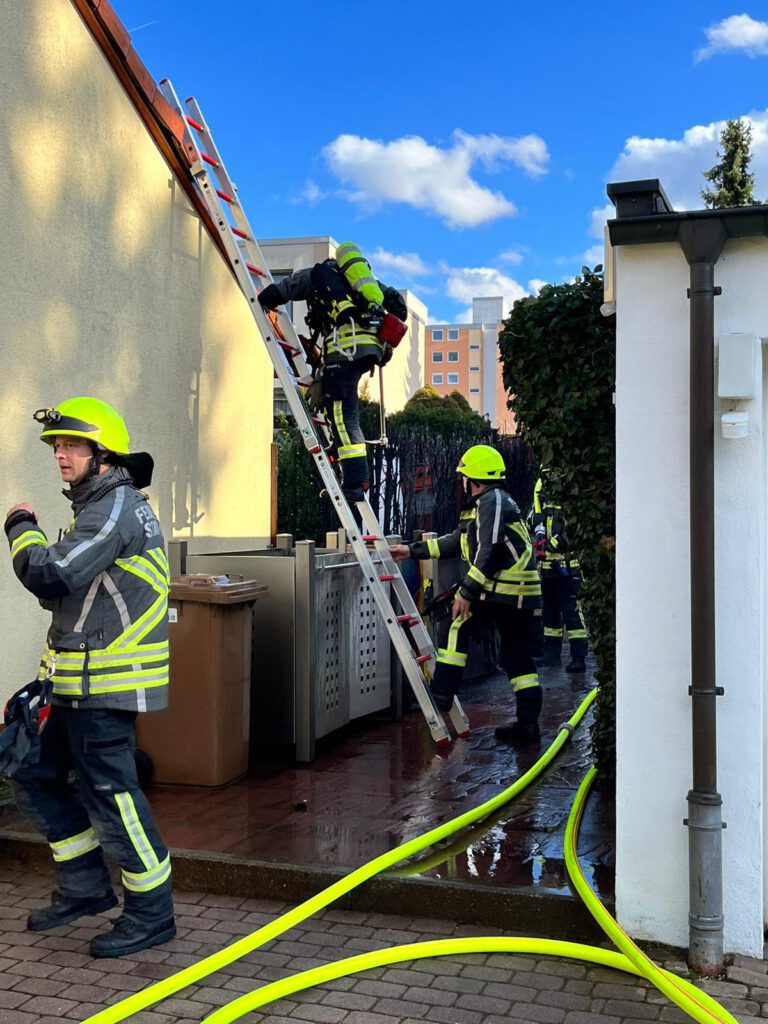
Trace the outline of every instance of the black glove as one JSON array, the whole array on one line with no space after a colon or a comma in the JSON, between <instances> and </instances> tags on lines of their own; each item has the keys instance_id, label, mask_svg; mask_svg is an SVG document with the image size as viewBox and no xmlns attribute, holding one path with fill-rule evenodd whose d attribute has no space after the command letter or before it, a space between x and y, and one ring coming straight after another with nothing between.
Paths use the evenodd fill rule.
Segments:
<instances>
[{"instance_id":1,"label":"black glove","mask_svg":"<svg viewBox=\"0 0 768 1024\"><path fill-rule=\"evenodd\" d=\"M383 366L387 365L392 358L393 354L393 347L389 344L385 342L383 349L379 365L383 367Z\"/></svg>"},{"instance_id":2,"label":"black glove","mask_svg":"<svg viewBox=\"0 0 768 1024\"><path fill-rule=\"evenodd\" d=\"M310 410L316 415L323 411L324 407L324 398L322 377L317 377L305 391L305 397Z\"/></svg>"},{"instance_id":3,"label":"black glove","mask_svg":"<svg viewBox=\"0 0 768 1024\"><path fill-rule=\"evenodd\" d=\"M277 285L273 283L265 287L258 295L258 300L261 306L266 310L273 310L284 303L285 301Z\"/></svg>"}]
</instances>

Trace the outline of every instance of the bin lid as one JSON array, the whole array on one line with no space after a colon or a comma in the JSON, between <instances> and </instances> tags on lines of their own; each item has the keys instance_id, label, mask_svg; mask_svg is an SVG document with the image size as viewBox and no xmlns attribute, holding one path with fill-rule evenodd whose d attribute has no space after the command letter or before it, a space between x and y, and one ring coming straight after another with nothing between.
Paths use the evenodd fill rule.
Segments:
<instances>
[{"instance_id":1,"label":"bin lid","mask_svg":"<svg viewBox=\"0 0 768 1024\"><path fill-rule=\"evenodd\" d=\"M234 604L248 602L254 602L268 593L268 586L253 579L245 579L242 575L234 573L215 575L201 573L172 576L170 583L170 600L223 604Z\"/></svg>"}]
</instances>

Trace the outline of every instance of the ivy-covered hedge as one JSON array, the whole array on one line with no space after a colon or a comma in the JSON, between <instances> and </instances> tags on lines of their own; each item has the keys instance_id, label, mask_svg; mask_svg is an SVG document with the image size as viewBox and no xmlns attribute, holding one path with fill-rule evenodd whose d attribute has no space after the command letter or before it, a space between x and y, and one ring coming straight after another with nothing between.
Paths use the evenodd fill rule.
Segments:
<instances>
[{"instance_id":1,"label":"ivy-covered hedge","mask_svg":"<svg viewBox=\"0 0 768 1024\"><path fill-rule=\"evenodd\" d=\"M581 557L585 580L582 597L601 690L592 733L594 757L604 785L612 782L615 771L615 458L613 390L615 377L615 316L602 316L603 282L600 266L591 271L586 267L573 283L543 287L538 295L516 302L499 338L504 381L522 435L542 463L552 466L548 489L566 516L569 540Z\"/></svg>"}]
</instances>

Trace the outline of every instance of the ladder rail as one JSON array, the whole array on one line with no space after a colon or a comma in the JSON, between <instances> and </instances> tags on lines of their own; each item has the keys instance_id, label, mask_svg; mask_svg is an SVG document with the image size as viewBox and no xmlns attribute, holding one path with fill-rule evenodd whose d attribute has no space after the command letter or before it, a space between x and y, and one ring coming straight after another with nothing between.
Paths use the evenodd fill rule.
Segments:
<instances>
[{"instance_id":1,"label":"ladder rail","mask_svg":"<svg viewBox=\"0 0 768 1024\"><path fill-rule=\"evenodd\" d=\"M364 584L370 589L412 690L435 742L441 747L450 743L450 735L426 685L435 663L434 646L383 536L373 509L365 500L357 504L358 513L368 528L378 558L374 562L326 452L333 439L328 425L319 417L312 417L299 387L308 383L312 373L291 319L284 310L279 313L274 324L257 300L263 284L273 279L211 133L197 102L192 97L186 101L186 112L168 79L160 83L164 96L185 121L184 143L196 182L218 228L235 275L251 311L306 448L310 452L347 535L363 575ZM467 735L470 726L457 699L448 716L458 735ZM403 612L399 618L390 592Z\"/></svg>"}]
</instances>

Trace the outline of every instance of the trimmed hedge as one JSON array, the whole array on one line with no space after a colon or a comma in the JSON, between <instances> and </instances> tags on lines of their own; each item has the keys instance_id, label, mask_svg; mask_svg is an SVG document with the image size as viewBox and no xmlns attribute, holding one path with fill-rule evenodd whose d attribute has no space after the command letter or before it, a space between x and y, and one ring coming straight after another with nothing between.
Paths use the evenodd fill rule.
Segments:
<instances>
[{"instance_id":1,"label":"trimmed hedge","mask_svg":"<svg viewBox=\"0 0 768 1024\"><path fill-rule=\"evenodd\" d=\"M543 287L538 296L516 301L500 335L500 348L504 383L523 438L529 443L541 463L552 467L547 491L563 508L570 542L579 553L585 576L582 599L601 690L592 731L593 754L603 785L611 785L615 775L615 454L613 394L615 375L615 316L604 317L599 310L603 301L602 267L585 268L573 283Z\"/></svg>"}]
</instances>

